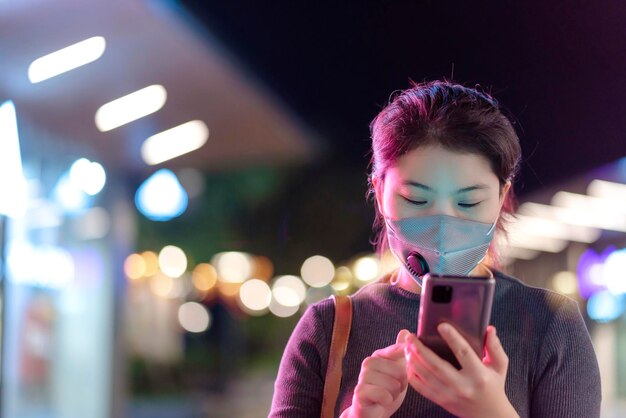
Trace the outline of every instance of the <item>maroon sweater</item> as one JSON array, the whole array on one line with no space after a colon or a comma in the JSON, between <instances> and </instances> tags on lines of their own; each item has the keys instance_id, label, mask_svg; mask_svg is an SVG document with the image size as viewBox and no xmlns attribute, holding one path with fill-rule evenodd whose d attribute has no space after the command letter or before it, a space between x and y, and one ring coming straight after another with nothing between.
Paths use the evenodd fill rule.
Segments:
<instances>
[{"instance_id":1,"label":"maroon sweater","mask_svg":"<svg viewBox=\"0 0 626 418\"><path fill-rule=\"evenodd\" d=\"M516 279L496 272L496 286L491 321L496 328L503 347L510 359L505 388L507 396L521 418L596 418L600 416L601 389L598 365L589 335L576 302L569 298L550 291L528 286ZM276 382L270 417L320 417L324 381L334 316L334 304L330 298L308 307L291 335L282 358ZM353 321L346 355L343 364L343 377L335 413L337 417L350 405L359 374L362 361L376 350L393 344L400 329L416 330L420 296L388 283L375 283L365 287L353 295ZM445 418L454 416L409 387L405 400L393 417Z\"/></svg>"}]
</instances>

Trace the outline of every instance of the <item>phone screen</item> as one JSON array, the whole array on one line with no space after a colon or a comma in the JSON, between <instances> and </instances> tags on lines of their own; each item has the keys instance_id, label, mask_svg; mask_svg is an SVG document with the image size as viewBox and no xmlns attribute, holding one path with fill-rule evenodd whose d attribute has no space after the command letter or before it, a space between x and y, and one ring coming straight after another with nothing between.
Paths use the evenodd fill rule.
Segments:
<instances>
[{"instance_id":1,"label":"phone screen","mask_svg":"<svg viewBox=\"0 0 626 418\"><path fill-rule=\"evenodd\" d=\"M460 369L460 365L445 341L441 338L436 327L443 322L448 323L456 328L465 338L479 357L483 357L485 329L489 323L495 287L495 280L489 277L459 276L440 276L427 274L424 278L418 320L418 326L417 335L420 340L440 356Z\"/></svg>"}]
</instances>

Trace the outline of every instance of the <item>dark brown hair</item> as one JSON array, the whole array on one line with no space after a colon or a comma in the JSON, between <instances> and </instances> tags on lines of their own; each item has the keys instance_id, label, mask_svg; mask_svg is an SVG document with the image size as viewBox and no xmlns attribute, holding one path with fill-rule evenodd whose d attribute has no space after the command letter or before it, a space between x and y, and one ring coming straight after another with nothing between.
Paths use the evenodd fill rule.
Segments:
<instances>
[{"instance_id":1,"label":"dark brown hair","mask_svg":"<svg viewBox=\"0 0 626 418\"><path fill-rule=\"evenodd\" d=\"M463 86L450 81L445 80L419 83L412 83L411 87L396 94L370 124L372 151L369 195L374 196L373 178L383 181L387 169L406 153L421 146L437 144L451 151L479 154L487 158L502 187L508 180L513 184L521 156L521 150L518 137L511 123L495 99L485 92ZM385 221L375 203L376 216L374 227L376 234L374 241L378 253L382 254L388 247ZM514 208L514 194L511 186L506 198L497 226L499 233L504 230L502 215L512 215ZM489 255L497 262L497 258L492 244Z\"/></svg>"}]
</instances>

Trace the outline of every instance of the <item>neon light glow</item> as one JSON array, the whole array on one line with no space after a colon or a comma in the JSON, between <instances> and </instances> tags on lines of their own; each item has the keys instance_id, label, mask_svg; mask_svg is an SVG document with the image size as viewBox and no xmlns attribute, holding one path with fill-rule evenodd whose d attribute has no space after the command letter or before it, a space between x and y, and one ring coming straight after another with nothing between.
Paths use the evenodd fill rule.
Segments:
<instances>
[{"instance_id":1,"label":"neon light glow","mask_svg":"<svg viewBox=\"0 0 626 418\"><path fill-rule=\"evenodd\" d=\"M156 172L146 180L138 189L135 198L135 202L139 211L150 220L159 221L167 221L179 216L186 210L188 201L187 194L175 175L172 171L165 169L161 169Z\"/></svg>"},{"instance_id":2,"label":"neon light glow","mask_svg":"<svg viewBox=\"0 0 626 418\"><path fill-rule=\"evenodd\" d=\"M609 247L601 254L596 253L593 249L589 249L582 253L578 261L577 272L579 293L582 298L588 299L594 294L607 289L604 271L604 265L605 261L608 257L615 249L614 247Z\"/></svg>"},{"instance_id":3,"label":"neon light glow","mask_svg":"<svg viewBox=\"0 0 626 418\"><path fill-rule=\"evenodd\" d=\"M589 300L587 306L587 311L590 318L599 322L608 322L617 319L624 312L625 302L624 296L617 296L607 291L603 291L593 295Z\"/></svg>"},{"instance_id":4,"label":"neon light glow","mask_svg":"<svg viewBox=\"0 0 626 418\"><path fill-rule=\"evenodd\" d=\"M104 38L100 36L95 36L49 54L37 59L30 64L28 71L28 76L31 83L35 84L94 61L102 56L106 47L106 42Z\"/></svg>"}]
</instances>

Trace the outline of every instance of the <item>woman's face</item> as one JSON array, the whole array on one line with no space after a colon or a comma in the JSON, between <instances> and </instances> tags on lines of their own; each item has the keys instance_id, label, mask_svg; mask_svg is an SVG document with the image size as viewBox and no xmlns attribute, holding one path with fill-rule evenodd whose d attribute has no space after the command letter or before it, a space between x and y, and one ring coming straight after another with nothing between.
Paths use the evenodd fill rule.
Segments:
<instances>
[{"instance_id":1,"label":"woman's face","mask_svg":"<svg viewBox=\"0 0 626 418\"><path fill-rule=\"evenodd\" d=\"M486 158L479 154L454 152L437 145L419 146L398 159L397 163L388 168L382 181L375 181L376 195L379 208L385 216L391 219L437 215L446 215L486 223L494 223L498 217L510 183L505 184L501 191L499 181Z\"/></svg>"}]
</instances>

